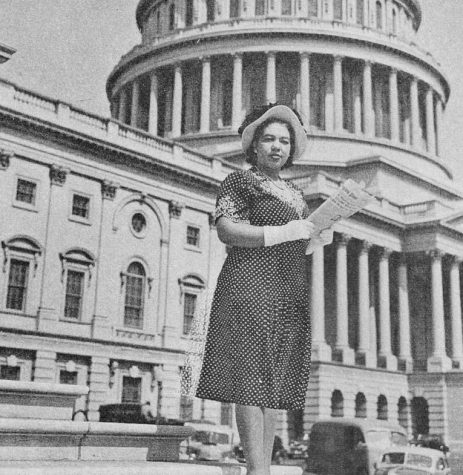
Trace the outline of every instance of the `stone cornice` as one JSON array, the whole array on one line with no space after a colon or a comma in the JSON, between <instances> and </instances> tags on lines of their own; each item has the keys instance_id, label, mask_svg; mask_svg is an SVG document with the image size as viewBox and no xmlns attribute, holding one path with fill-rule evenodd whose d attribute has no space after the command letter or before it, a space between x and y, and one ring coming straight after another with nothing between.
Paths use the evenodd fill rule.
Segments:
<instances>
[{"instance_id":1,"label":"stone cornice","mask_svg":"<svg viewBox=\"0 0 463 475\"><path fill-rule=\"evenodd\" d=\"M43 135L49 140L61 143L66 140L72 148L77 148L99 153L104 160L110 156L112 165L118 164L126 166L128 162L136 169L150 171L158 177L161 176L168 177L191 188L192 181L214 193L216 192L220 184L220 180L177 166L156 159L150 156L121 147L109 141L104 141L70 129L12 110L6 110L0 106L0 118L3 122L4 127L9 125L14 128L22 128L28 133L32 132Z\"/></svg>"}]
</instances>

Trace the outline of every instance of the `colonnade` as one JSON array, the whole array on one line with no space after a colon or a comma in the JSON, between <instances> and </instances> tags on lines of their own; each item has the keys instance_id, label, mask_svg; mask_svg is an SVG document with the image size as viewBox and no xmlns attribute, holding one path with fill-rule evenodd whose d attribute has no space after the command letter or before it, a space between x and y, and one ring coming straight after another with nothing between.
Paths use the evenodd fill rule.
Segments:
<instances>
[{"instance_id":1,"label":"colonnade","mask_svg":"<svg viewBox=\"0 0 463 475\"><path fill-rule=\"evenodd\" d=\"M336 326L334 346L327 343L325 333L325 272L324 265L326 248L318 248L313 252L311 268L312 342L314 359L329 361L335 359L349 365L357 364L368 367L381 367L391 370L403 369L411 370L413 361L411 341L412 337L410 312L407 261L405 254L398 256L396 285L398 325L398 353L393 355L391 333L391 294L389 272L392 250L375 246L378 265L378 287L377 310L371 293L370 272L369 262L372 244L366 241L360 241L356 255L358 283L357 293L358 309L357 348L353 349L349 345L349 334L348 281L349 277L347 244L353 238L344 234L337 234L334 243L330 246L335 246L336 272ZM448 269L450 286L449 299L451 334L450 358L447 354L444 309L443 269L442 262L444 254L439 251L432 251L426 254L430 262L430 274L432 309L432 326L431 331L432 349L427 356L427 371L445 371L455 367L460 367L463 362L463 347L460 284L460 258L452 257ZM420 315L420 325L425 326L425 315ZM378 314L378 330L376 326L375 310Z\"/></svg>"},{"instance_id":2,"label":"colonnade","mask_svg":"<svg viewBox=\"0 0 463 475\"><path fill-rule=\"evenodd\" d=\"M353 59L337 55L330 58L332 66L323 80L328 86L324 94L322 129L329 133L339 134L348 132L370 138L377 136L389 139L393 142L400 142L434 155L438 153L438 141L443 102L438 93L429 85L410 75L402 75L406 80L406 92L398 84L398 69L381 66L381 82L377 77L375 83L372 70L376 65L369 61L357 61L353 75L349 101L343 96L347 94L344 62ZM299 85L293 103L301 112L307 124L313 124L314 120L311 116L311 81L316 71L311 71L313 64L313 55L305 51L299 54ZM188 113L182 93L190 71L186 63L176 63L173 67L173 84L171 102L172 125L171 136L176 137L182 135L182 114ZM119 106L117 115L118 119L136 127L139 121L140 107L140 77L120 89L118 97ZM243 117L243 56L248 53L236 53L232 60L233 81L230 107L232 111L231 128L236 131ZM198 133L210 133L211 89L211 61L214 57L200 57L201 66L200 115ZM157 71L152 71L149 76L148 112L147 130L153 134L158 134L158 121L163 119L158 114L159 91ZM277 90L285 86L277 83L277 52L271 51L265 53L266 58L265 79L265 102L272 103L277 101ZM344 117L348 106L352 124L347 131ZM387 123L379 126L375 114L387 116ZM387 94L387 108L383 99L383 94ZM130 99L130 114L127 113ZM382 87L387 87L388 91L383 91Z\"/></svg>"}]
</instances>

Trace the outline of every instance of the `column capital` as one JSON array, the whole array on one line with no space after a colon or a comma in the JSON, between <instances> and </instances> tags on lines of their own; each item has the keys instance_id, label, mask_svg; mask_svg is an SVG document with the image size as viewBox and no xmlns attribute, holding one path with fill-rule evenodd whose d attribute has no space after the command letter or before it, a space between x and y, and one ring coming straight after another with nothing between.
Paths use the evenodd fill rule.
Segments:
<instances>
[{"instance_id":1,"label":"column capital","mask_svg":"<svg viewBox=\"0 0 463 475\"><path fill-rule=\"evenodd\" d=\"M7 170L10 164L11 157L12 159L14 155L14 154L11 150L0 149L0 170Z\"/></svg>"},{"instance_id":2,"label":"column capital","mask_svg":"<svg viewBox=\"0 0 463 475\"><path fill-rule=\"evenodd\" d=\"M389 258L393 251L392 249L384 247L385 248L381 248L380 253L380 258L385 260L389 259Z\"/></svg>"},{"instance_id":3,"label":"column capital","mask_svg":"<svg viewBox=\"0 0 463 475\"><path fill-rule=\"evenodd\" d=\"M406 253L399 253L399 264L403 265L407 265L408 263L408 258Z\"/></svg>"},{"instance_id":4,"label":"column capital","mask_svg":"<svg viewBox=\"0 0 463 475\"><path fill-rule=\"evenodd\" d=\"M426 255L430 257L431 257L432 260L441 260L445 255L445 253L441 250L437 249L433 249L433 250L426 251Z\"/></svg>"},{"instance_id":5,"label":"column capital","mask_svg":"<svg viewBox=\"0 0 463 475\"><path fill-rule=\"evenodd\" d=\"M231 54L234 60L241 60L243 56L243 52L236 52Z\"/></svg>"},{"instance_id":6,"label":"column capital","mask_svg":"<svg viewBox=\"0 0 463 475\"><path fill-rule=\"evenodd\" d=\"M174 218L179 219L181 215L182 211L185 206L184 204L176 201L170 201L169 204L169 214L171 218Z\"/></svg>"},{"instance_id":7,"label":"column capital","mask_svg":"<svg viewBox=\"0 0 463 475\"><path fill-rule=\"evenodd\" d=\"M265 51L266 56L269 57L275 57L276 55L276 51Z\"/></svg>"},{"instance_id":8,"label":"column capital","mask_svg":"<svg viewBox=\"0 0 463 475\"><path fill-rule=\"evenodd\" d=\"M182 69L182 62L178 61L173 64L174 70L178 71L177 70L181 71Z\"/></svg>"},{"instance_id":9,"label":"column capital","mask_svg":"<svg viewBox=\"0 0 463 475\"><path fill-rule=\"evenodd\" d=\"M344 56L340 55L334 55L333 58L335 62L342 62L342 61L344 58Z\"/></svg>"},{"instance_id":10,"label":"column capital","mask_svg":"<svg viewBox=\"0 0 463 475\"><path fill-rule=\"evenodd\" d=\"M372 248L373 244L368 241L364 240L361 240L360 243L361 243L360 252L363 253L368 253L371 248Z\"/></svg>"},{"instance_id":11,"label":"column capital","mask_svg":"<svg viewBox=\"0 0 463 475\"><path fill-rule=\"evenodd\" d=\"M304 51L300 51L299 54L301 58L305 58L309 59L309 57L313 54L310 52Z\"/></svg>"},{"instance_id":12,"label":"column capital","mask_svg":"<svg viewBox=\"0 0 463 475\"><path fill-rule=\"evenodd\" d=\"M210 62L211 60L211 56L209 55L204 55L197 58L202 62L200 63Z\"/></svg>"},{"instance_id":13,"label":"column capital","mask_svg":"<svg viewBox=\"0 0 463 475\"><path fill-rule=\"evenodd\" d=\"M411 84L417 84L418 82L418 78L415 76L411 76Z\"/></svg>"},{"instance_id":14,"label":"column capital","mask_svg":"<svg viewBox=\"0 0 463 475\"><path fill-rule=\"evenodd\" d=\"M371 60L364 60L364 66L369 67L371 67L373 63Z\"/></svg>"},{"instance_id":15,"label":"column capital","mask_svg":"<svg viewBox=\"0 0 463 475\"><path fill-rule=\"evenodd\" d=\"M398 71L398 69L394 67L390 67L389 71L390 75L397 75Z\"/></svg>"},{"instance_id":16,"label":"column capital","mask_svg":"<svg viewBox=\"0 0 463 475\"><path fill-rule=\"evenodd\" d=\"M50 176L51 184L54 185L63 186L65 183L67 176L69 172L69 168L60 166L53 164L50 168Z\"/></svg>"},{"instance_id":17,"label":"column capital","mask_svg":"<svg viewBox=\"0 0 463 475\"><path fill-rule=\"evenodd\" d=\"M336 233L335 236L335 242L340 245L346 246L348 243L352 238L353 237L349 235L344 233Z\"/></svg>"},{"instance_id":18,"label":"column capital","mask_svg":"<svg viewBox=\"0 0 463 475\"><path fill-rule=\"evenodd\" d=\"M108 180L104 180L101 184L102 197L105 199L114 200L116 193L117 189L121 186L118 183L112 182Z\"/></svg>"},{"instance_id":19,"label":"column capital","mask_svg":"<svg viewBox=\"0 0 463 475\"><path fill-rule=\"evenodd\" d=\"M463 261L463 256L459 256L453 255L454 256L450 256L450 258L451 264L459 266Z\"/></svg>"}]
</instances>

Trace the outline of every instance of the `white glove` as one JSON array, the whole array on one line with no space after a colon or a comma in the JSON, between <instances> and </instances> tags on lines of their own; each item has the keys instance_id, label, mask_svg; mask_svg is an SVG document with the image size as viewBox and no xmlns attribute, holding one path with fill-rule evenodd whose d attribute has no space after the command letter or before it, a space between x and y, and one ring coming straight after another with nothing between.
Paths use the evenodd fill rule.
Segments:
<instances>
[{"instance_id":1,"label":"white glove","mask_svg":"<svg viewBox=\"0 0 463 475\"><path fill-rule=\"evenodd\" d=\"M313 223L305 219L300 220L295 220L280 226L264 226L264 246L271 246L285 242L303 239L309 239L313 233L314 227Z\"/></svg>"},{"instance_id":2,"label":"white glove","mask_svg":"<svg viewBox=\"0 0 463 475\"><path fill-rule=\"evenodd\" d=\"M333 231L330 227L330 229L326 229L321 231L319 235L312 237L306 250L306 255L311 254L315 248L322 247L331 244L333 240Z\"/></svg>"}]
</instances>

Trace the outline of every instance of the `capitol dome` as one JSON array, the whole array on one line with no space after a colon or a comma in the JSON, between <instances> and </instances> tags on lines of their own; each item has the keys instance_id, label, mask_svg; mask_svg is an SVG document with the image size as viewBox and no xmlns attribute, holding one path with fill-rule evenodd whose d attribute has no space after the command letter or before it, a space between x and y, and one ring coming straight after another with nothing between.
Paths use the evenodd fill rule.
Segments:
<instances>
[{"instance_id":1,"label":"capitol dome","mask_svg":"<svg viewBox=\"0 0 463 475\"><path fill-rule=\"evenodd\" d=\"M259 104L278 102L298 109L306 124L310 146L298 164L318 162L328 164L375 156L386 156L392 161L444 181L452 175L440 154L439 144L441 116L449 95L449 84L436 60L416 44L416 34L421 22L421 8L416 0L140 0L135 16L142 36L142 43L123 56L106 81L113 118L156 135L181 141L205 153L233 161L241 160L240 145L236 131L245 114Z\"/></svg>"}]
</instances>

